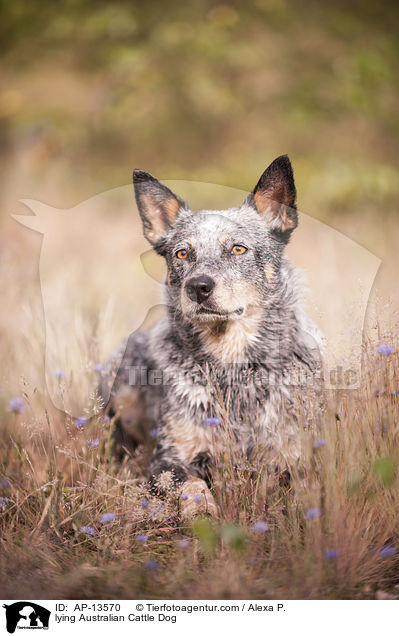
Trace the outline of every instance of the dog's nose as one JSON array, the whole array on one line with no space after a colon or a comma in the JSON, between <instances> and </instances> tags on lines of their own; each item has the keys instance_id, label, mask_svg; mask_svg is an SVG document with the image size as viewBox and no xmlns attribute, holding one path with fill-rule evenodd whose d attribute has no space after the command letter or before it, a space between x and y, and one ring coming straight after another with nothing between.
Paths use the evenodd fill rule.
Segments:
<instances>
[{"instance_id":1,"label":"dog's nose","mask_svg":"<svg viewBox=\"0 0 399 636\"><path fill-rule=\"evenodd\" d=\"M208 276L204 275L203 276L195 277L188 280L186 284L186 292L188 297L192 300L200 304L208 298L211 294L215 286L215 282Z\"/></svg>"}]
</instances>

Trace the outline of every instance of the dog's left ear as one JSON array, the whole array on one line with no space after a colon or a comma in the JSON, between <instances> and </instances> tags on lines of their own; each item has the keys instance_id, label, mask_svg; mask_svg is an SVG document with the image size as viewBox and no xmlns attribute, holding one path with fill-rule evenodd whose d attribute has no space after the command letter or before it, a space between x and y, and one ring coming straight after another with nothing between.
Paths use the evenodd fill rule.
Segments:
<instances>
[{"instance_id":1,"label":"dog's left ear","mask_svg":"<svg viewBox=\"0 0 399 636\"><path fill-rule=\"evenodd\" d=\"M141 170L134 170L133 175L133 181L137 205L143 224L144 235L153 246L157 246L167 233L170 228L174 223L180 209L188 209L187 204L178 197L168 188L149 173Z\"/></svg>"},{"instance_id":2,"label":"dog's left ear","mask_svg":"<svg viewBox=\"0 0 399 636\"><path fill-rule=\"evenodd\" d=\"M260 178L249 200L254 206L258 212L268 223L271 230L276 232L288 239L290 234L296 227L298 223L298 219L296 207L296 191L292 167L289 159L287 155L282 155L273 161Z\"/></svg>"}]
</instances>

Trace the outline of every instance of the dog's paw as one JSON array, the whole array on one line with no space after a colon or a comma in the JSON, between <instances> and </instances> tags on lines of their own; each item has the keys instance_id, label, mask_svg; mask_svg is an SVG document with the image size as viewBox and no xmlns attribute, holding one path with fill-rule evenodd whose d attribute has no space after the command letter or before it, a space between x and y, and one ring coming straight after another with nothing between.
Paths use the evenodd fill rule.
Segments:
<instances>
[{"instance_id":1,"label":"dog's paw","mask_svg":"<svg viewBox=\"0 0 399 636\"><path fill-rule=\"evenodd\" d=\"M196 516L203 515L209 515L213 517L218 517L218 511L216 503L207 485L202 479L191 477L183 484L180 497L181 505L180 511L182 519L190 519Z\"/></svg>"}]
</instances>

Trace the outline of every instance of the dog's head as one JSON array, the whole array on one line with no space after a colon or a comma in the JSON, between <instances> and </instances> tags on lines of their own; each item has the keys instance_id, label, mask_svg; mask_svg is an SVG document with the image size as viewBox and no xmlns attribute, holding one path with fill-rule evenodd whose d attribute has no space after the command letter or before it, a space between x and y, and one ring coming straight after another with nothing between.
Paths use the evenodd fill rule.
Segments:
<instances>
[{"instance_id":1,"label":"dog's head","mask_svg":"<svg viewBox=\"0 0 399 636\"><path fill-rule=\"evenodd\" d=\"M292 168L287 155L278 158L265 170L253 191L240 207L217 211L203 210L193 213L187 204L150 174L140 170L134 170L133 179L137 204L143 222L144 234L156 251L166 259L168 270L167 282L171 300L192 323L231 321L253 314L263 306L278 278L283 250L297 224L296 193Z\"/></svg>"}]
</instances>

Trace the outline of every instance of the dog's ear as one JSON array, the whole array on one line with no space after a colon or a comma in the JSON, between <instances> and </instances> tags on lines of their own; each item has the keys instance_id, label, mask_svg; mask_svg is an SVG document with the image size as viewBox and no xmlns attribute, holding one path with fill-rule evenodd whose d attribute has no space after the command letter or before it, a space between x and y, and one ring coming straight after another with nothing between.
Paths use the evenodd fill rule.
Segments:
<instances>
[{"instance_id":1,"label":"dog's ear","mask_svg":"<svg viewBox=\"0 0 399 636\"><path fill-rule=\"evenodd\" d=\"M156 246L175 222L179 209L187 209L187 205L168 188L149 173L141 170L134 170L133 175L133 181L137 205L143 224L144 235L151 244Z\"/></svg>"},{"instance_id":2,"label":"dog's ear","mask_svg":"<svg viewBox=\"0 0 399 636\"><path fill-rule=\"evenodd\" d=\"M276 232L288 239L290 234L296 227L298 223L298 219L296 207L296 191L292 167L289 159L287 155L282 155L273 161L260 178L252 194L249 199L261 216L265 218L269 225L271 230Z\"/></svg>"}]
</instances>

